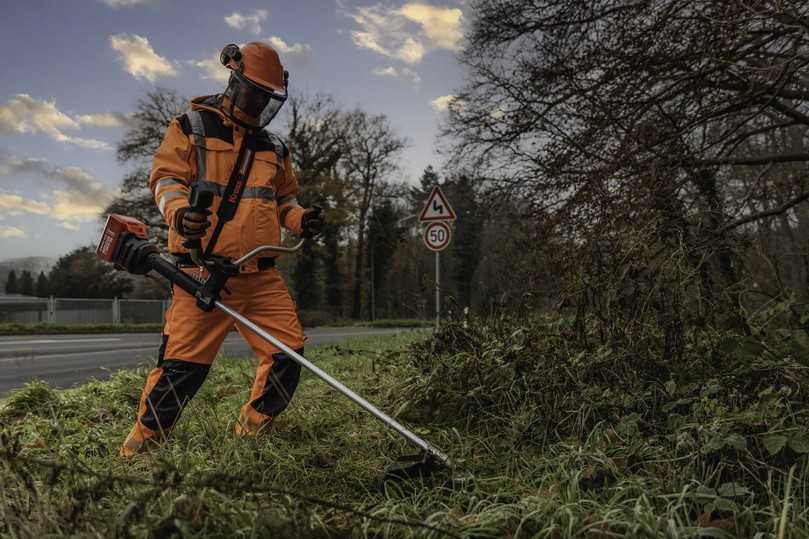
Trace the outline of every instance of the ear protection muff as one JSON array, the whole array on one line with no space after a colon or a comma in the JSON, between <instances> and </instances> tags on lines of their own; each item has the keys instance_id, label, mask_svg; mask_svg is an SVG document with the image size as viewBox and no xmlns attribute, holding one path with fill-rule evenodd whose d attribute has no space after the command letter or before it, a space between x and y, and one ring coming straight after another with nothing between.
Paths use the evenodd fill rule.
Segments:
<instances>
[{"instance_id":1,"label":"ear protection muff","mask_svg":"<svg viewBox=\"0 0 809 539\"><path fill-rule=\"evenodd\" d=\"M225 67L229 67L229 65L232 61L237 64L240 69L241 67L240 63L242 56L242 54L239 48L236 44L227 44L222 50L220 54L220 61Z\"/></svg>"}]
</instances>

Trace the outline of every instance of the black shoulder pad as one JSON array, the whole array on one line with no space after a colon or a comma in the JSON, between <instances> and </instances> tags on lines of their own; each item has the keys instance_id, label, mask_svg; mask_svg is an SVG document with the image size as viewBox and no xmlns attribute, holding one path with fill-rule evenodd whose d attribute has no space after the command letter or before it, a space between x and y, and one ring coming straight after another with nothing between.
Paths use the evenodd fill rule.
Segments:
<instances>
[{"instance_id":1,"label":"black shoulder pad","mask_svg":"<svg viewBox=\"0 0 809 539\"><path fill-rule=\"evenodd\" d=\"M258 135L257 140L257 151L274 151L282 161L288 154L288 148L281 137L273 133L263 129Z\"/></svg>"},{"instance_id":2,"label":"black shoulder pad","mask_svg":"<svg viewBox=\"0 0 809 539\"><path fill-rule=\"evenodd\" d=\"M176 117L180 125L183 132L186 136L190 136L192 131L190 121L186 113L183 114Z\"/></svg>"}]
</instances>

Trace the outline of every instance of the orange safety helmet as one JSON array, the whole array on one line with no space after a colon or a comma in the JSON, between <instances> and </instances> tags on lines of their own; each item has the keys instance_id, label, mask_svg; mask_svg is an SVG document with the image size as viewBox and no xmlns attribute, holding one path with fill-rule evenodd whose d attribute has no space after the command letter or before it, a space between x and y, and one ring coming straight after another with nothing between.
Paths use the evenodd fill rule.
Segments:
<instances>
[{"instance_id":1,"label":"orange safety helmet","mask_svg":"<svg viewBox=\"0 0 809 539\"><path fill-rule=\"evenodd\" d=\"M234 44L226 45L220 54L220 60L223 65L232 71L224 96L230 100L229 116L238 123L249 128L263 128L275 117L287 98L288 72L284 69L277 52L270 46L261 42L251 42L240 48ZM234 108L238 109L245 118L241 118L234 113Z\"/></svg>"}]
</instances>

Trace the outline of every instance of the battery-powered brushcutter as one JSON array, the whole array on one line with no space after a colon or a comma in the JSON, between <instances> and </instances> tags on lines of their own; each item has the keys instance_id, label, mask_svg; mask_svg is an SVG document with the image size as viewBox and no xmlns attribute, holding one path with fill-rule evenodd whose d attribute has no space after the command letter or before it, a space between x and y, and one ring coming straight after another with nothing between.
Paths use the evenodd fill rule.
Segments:
<instances>
[{"instance_id":1,"label":"battery-powered brushcutter","mask_svg":"<svg viewBox=\"0 0 809 539\"><path fill-rule=\"evenodd\" d=\"M388 468L387 477L398 479L417 476L429 473L439 464L454 469L453 464L449 457L311 362L268 332L221 301L220 293L229 277L238 274L240 267L258 254L269 251L290 253L299 249L305 240L292 247L266 245L257 247L237 260L205 256L197 242L188 243L193 261L208 270L209 276L205 281L195 279L182 271L175 263L162 256L155 245L148 240L146 225L131 217L112 214L108 218L97 248L97 253L102 259L114 263L116 267L134 274L144 274L154 270L197 299L197 306L204 311L219 309L263 339L286 353L290 358L370 413L388 427L422 450L421 454L398 458L400 463ZM204 193L191 192L190 202L197 207L208 207L211 199Z\"/></svg>"}]
</instances>

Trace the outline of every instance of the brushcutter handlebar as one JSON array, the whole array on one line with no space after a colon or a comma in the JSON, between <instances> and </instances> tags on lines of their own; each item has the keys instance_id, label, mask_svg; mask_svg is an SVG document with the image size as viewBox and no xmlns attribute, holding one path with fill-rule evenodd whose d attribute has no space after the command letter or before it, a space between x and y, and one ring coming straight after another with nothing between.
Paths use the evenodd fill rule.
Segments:
<instances>
[{"instance_id":1,"label":"brushcutter handlebar","mask_svg":"<svg viewBox=\"0 0 809 539\"><path fill-rule=\"evenodd\" d=\"M237 260L233 261L234 265L239 266L247 262L258 255L264 252L271 251L285 253L293 253L299 250L305 242L305 239L301 239L296 245L289 247L270 245L263 245L255 248Z\"/></svg>"},{"instance_id":2,"label":"brushcutter handlebar","mask_svg":"<svg viewBox=\"0 0 809 539\"><path fill-rule=\"evenodd\" d=\"M196 182L192 185L188 198L189 204L189 208L196 210L206 210L211 207L216 193L213 188L202 183ZM205 267L205 258L203 254L202 241L199 239L187 240L182 245L189 250L190 257L195 263L201 267Z\"/></svg>"},{"instance_id":3,"label":"brushcutter handlebar","mask_svg":"<svg viewBox=\"0 0 809 539\"><path fill-rule=\"evenodd\" d=\"M203 282L198 281L182 271L174 264L161 256L156 246L147 240L147 226L133 218L115 214L111 214L108 219L97 248L97 254L103 259L130 273L143 275L153 269L190 294L196 297L199 308L205 311L211 311L219 299L219 293L229 277L238 273L241 266L261 253L271 251L286 253L294 253L302 247L304 240L291 247L268 245L259 246L235 261L224 260L217 257L205 258L200 249L196 249L197 261L209 270L209 277Z\"/></svg>"}]
</instances>

